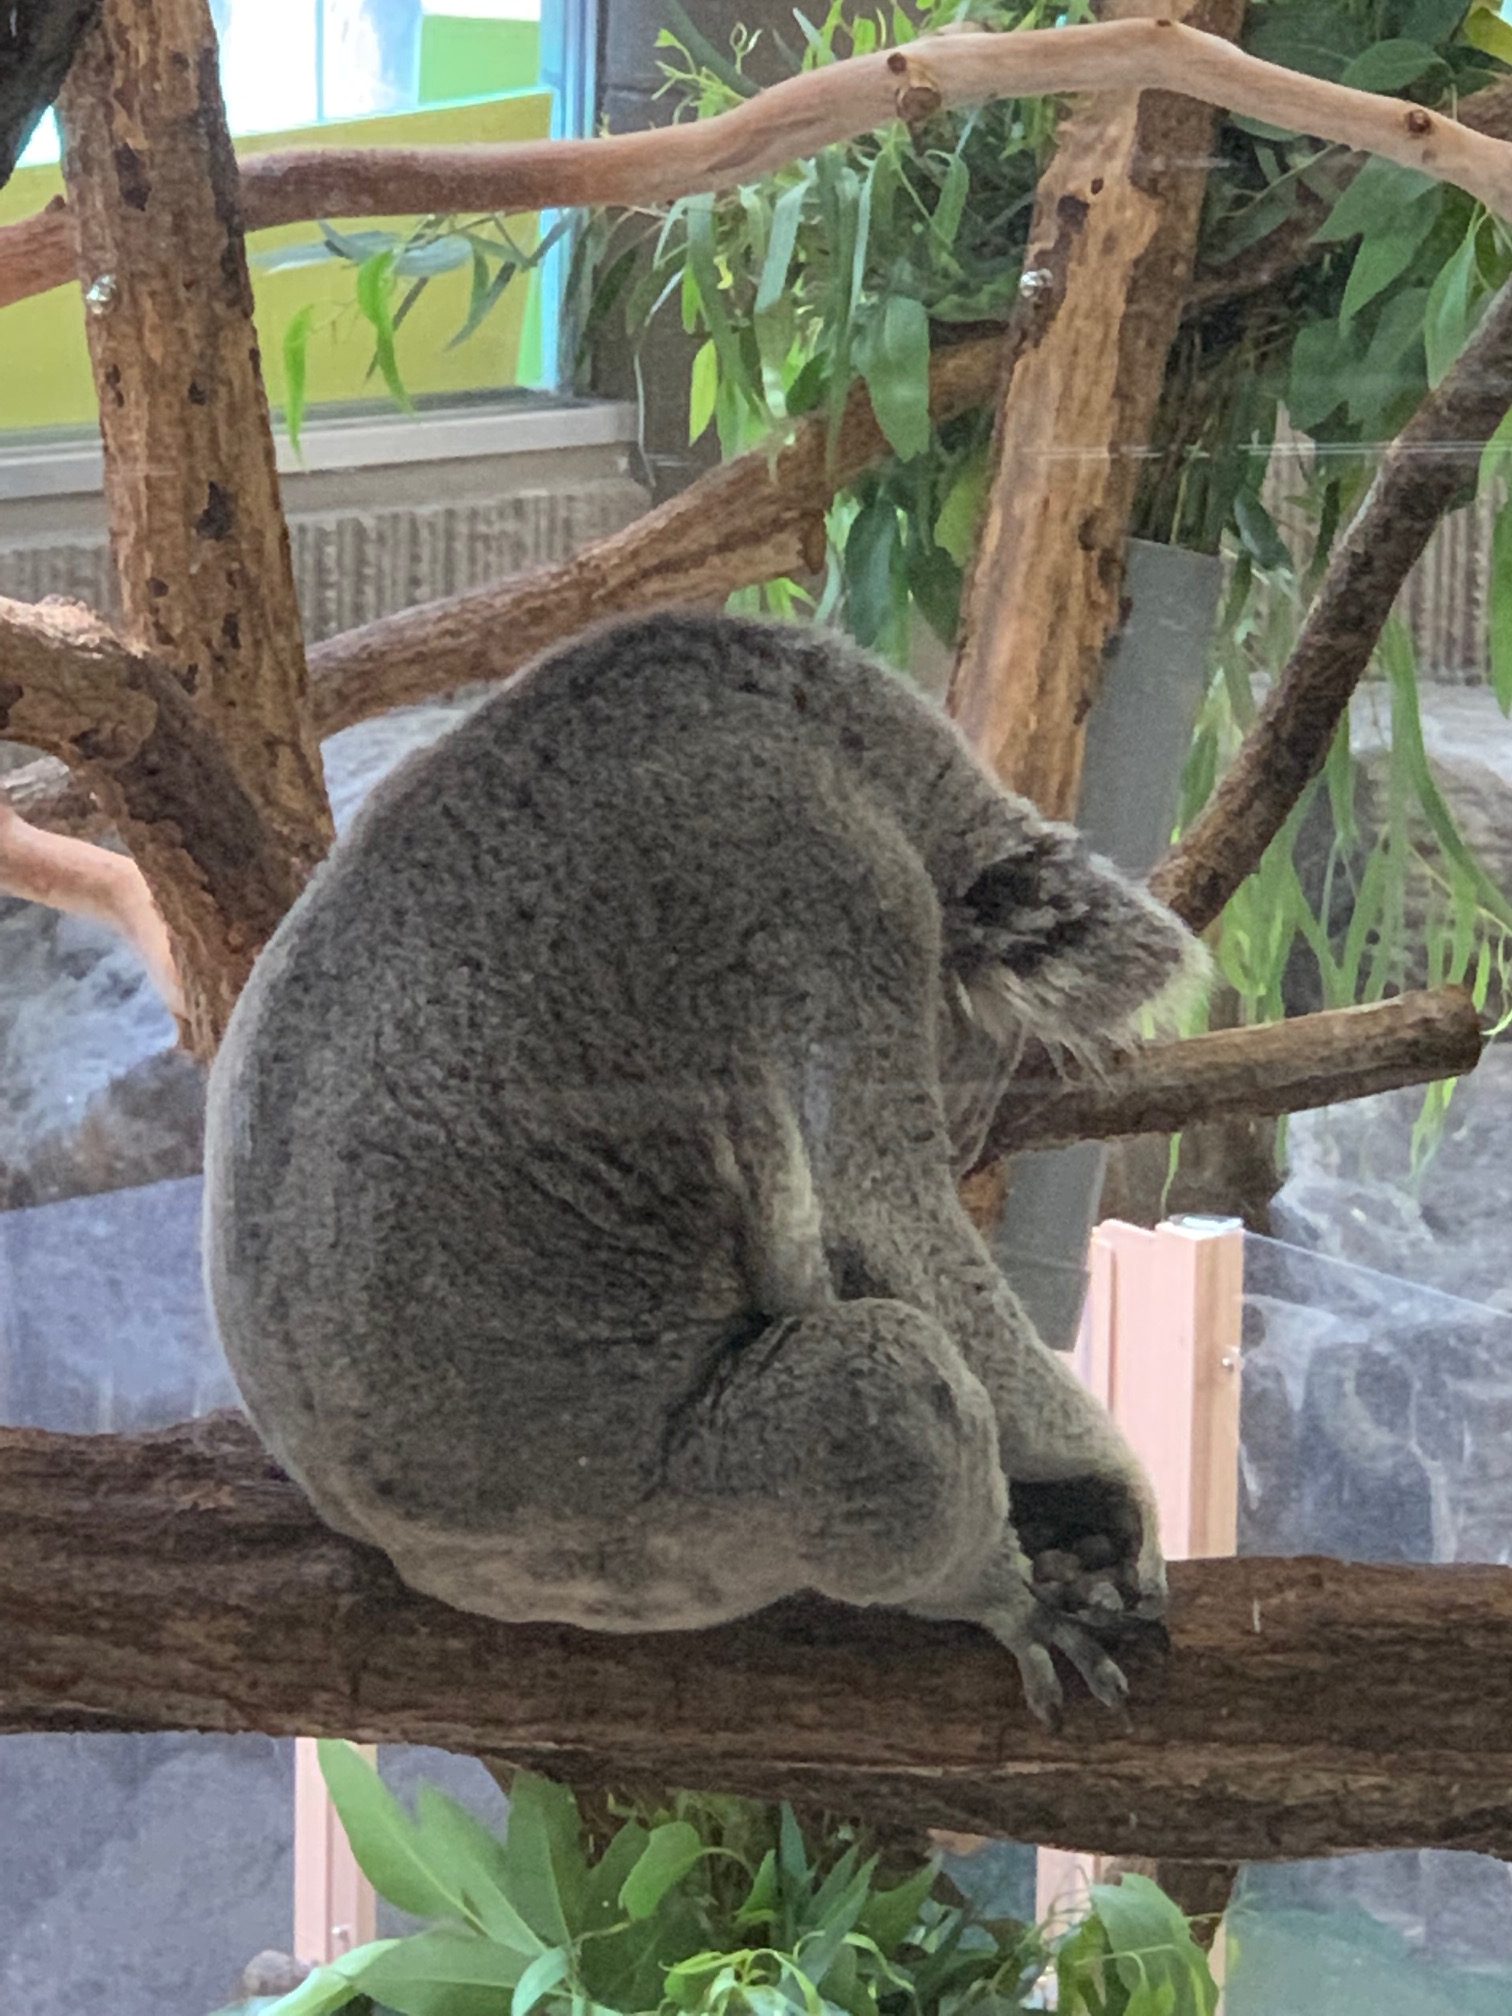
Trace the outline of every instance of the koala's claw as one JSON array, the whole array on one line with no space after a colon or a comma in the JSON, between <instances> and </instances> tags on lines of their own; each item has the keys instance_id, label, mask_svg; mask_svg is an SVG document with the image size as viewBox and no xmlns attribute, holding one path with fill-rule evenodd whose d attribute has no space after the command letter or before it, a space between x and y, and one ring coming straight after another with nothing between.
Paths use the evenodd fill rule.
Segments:
<instances>
[{"instance_id":1,"label":"koala's claw","mask_svg":"<svg viewBox=\"0 0 1512 2016\"><path fill-rule=\"evenodd\" d=\"M1049 1648L1059 1650L1081 1677L1096 1700L1109 1709L1122 1710L1127 1706L1128 1684L1120 1668L1080 1623L1058 1615L1036 1601L1028 1611L992 1611L982 1621L1017 1660L1028 1705L1037 1719L1052 1729L1058 1727L1065 1696Z\"/></svg>"}]
</instances>

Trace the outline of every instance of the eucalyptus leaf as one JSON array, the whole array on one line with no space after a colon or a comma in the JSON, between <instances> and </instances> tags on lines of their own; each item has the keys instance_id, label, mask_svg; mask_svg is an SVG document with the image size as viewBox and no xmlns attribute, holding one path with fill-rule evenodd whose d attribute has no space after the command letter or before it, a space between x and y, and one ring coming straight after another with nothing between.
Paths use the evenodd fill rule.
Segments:
<instances>
[{"instance_id":1,"label":"eucalyptus leaf","mask_svg":"<svg viewBox=\"0 0 1512 2016\"><path fill-rule=\"evenodd\" d=\"M373 329L375 342L374 363L395 403L410 412L413 407L398 367L391 293L396 255L390 250L381 252L365 260L358 268L356 286L357 307Z\"/></svg>"},{"instance_id":2,"label":"eucalyptus leaf","mask_svg":"<svg viewBox=\"0 0 1512 2016\"><path fill-rule=\"evenodd\" d=\"M464 321L448 343L447 349L454 349L467 340L481 325L501 297L516 269L510 261L501 262L496 273L490 273L487 257L479 248L472 247L472 275L469 302Z\"/></svg>"},{"instance_id":3,"label":"eucalyptus leaf","mask_svg":"<svg viewBox=\"0 0 1512 2016\"><path fill-rule=\"evenodd\" d=\"M1399 217L1404 206L1436 194L1440 186L1433 178L1413 169L1373 156L1353 177L1328 216L1313 234L1313 242L1320 244L1340 242L1370 229L1386 227Z\"/></svg>"},{"instance_id":4,"label":"eucalyptus leaf","mask_svg":"<svg viewBox=\"0 0 1512 2016\"><path fill-rule=\"evenodd\" d=\"M1409 269L1432 229L1438 217L1438 204L1425 196L1409 204L1385 225L1365 234L1353 260L1340 311L1341 321L1346 324Z\"/></svg>"},{"instance_id":5,"label":"eucalyptus leaf","mask_svg":"<svg viewBox=\"0 0 1512 2016\"><path fill-rule=\"evenodd\" d=\"M1424 335L1428 383L1436 387L1460 354L1472 324L1472 306L1477 294L1476 227L1473 223L1456 251L1432 284L1425 310Z\"/></svg>"},{"instance_id":6,"label":"eucalyptus leaf","mask_svg":"<svg viewBox=\"0 0 1512 2016\"><path fill-rule=\"evenodd\" d=\"M527 1772L516 1772L512 1781L503 1857L508 1895L532 1930L547 1944L569 1945L584 1905L588 1874L581 1841L581 1823L575 1799L568 1788Z\"/></svg>"},{"instance_id":7,"label":"eucalyptus leaf","mask_svg":"<svg viewBox=\"0 0 1512 2016\"><path fill-rule=\"evenodd\" d=\"M691 368L689 406L688 437L690 444L699 441L713 420L719 381L719 365L718 352L713 338L704 341L695 354Z\"/></svg>"},{"instance_id":8,"label":"eucalyptus leaf","mask_svg":"<svg viewBox=\"0 0 1512 2016\"><path fill-rule=\"evenodd\" d=\"M804 207L811 195L812 183L806 177L782 192L774 206L770 236L762 266L754 305L755 313L759 316L776 307L785 292Z\"/></svg>"},{"instance_id":9,"label":"eucalyptus leaf","mask_svg":"<svg viewBox=\"0 0 1512 2016\"><path fill-rule=\"evenodd\" d=\"M360 1984L367 1973L386 1954L406 1942L384 1940L368 1943L315 1970L297 1988L265 2005L263 2016L331 2016L331 2012L341 2010L366 1991Z\"/></svg>"},{"instance_id":10,"label":"eucalyptus leaf","mask_svg":"<svg viewBox=\"0 0 1512 2016\"><path fill-rule=\"evenodd\" d=\"M393 271L401 278L419 276L429 278L465 266L473 256L473 245L465 235L458 233L443 236L396 251Z\"/></svg>"},{"instance_id":11,"label":"eucalyptus leaf","mask_svg":"<svg viewBox=\"0 0 1512 2016\"><path fill-rule=\"evenodd\" d=\"M416 1825L421 1851L462 1901L464 1916L479 1930L528 1959L539 1952L541 1942L508 1895L509 1871L506 1847L480 1820L437 1788L423 1784L418 1794Z\"/></svg>"},{"instance_id":12,"label":"eucalyptus leaf","mask_svg":"<svg viewBox=\"0 0 1512 2016\"><path fill-rule=\"evenodd\" d=\"M292 316L284 331L282 346L285 386L284 416L292 448L299 453L305 412L309 345L315 312L312 304L306 304Z\"/></svg>"},{"instance_id":13,"label":"eucalyptus leaf","mask_svg":"<svg viewBox=\"0 0 1512 2016\"><path fill-rule=\"evenodd\" d=\"M1374 92L1396 92L1417 81L1443 60L1436 49L1428 44L1404 38L1394 38L1374 43L1350 61L1342 71L1339 81L1346 86Z\"/></svg>"},{"instance_id":14,"label":"eucalyptus leaf","mask_svg":"<svg viewBox=\"0 0 1512 2016\"><path fill-rule=\"evenodd\" d=\"M965 459L954 475L942 501L934 525L934 538L960 568L966 567L972 558L985 501L990 465L988 447L984 444Z\"/></svg>"},{"instance_id":15,"label":"eucalyptus leaf","mask_svg":"<svg viewBox=\"0 0 1512 2016\"><path fill-rule=\"evenodd\" d=\"M858 359L878 422L895 453L905 461L925 452L932 436L929 408L930 345L928 317L922 301L897 294L886 300L879 323L872 324Z\"/></svg>"}]
</instances>

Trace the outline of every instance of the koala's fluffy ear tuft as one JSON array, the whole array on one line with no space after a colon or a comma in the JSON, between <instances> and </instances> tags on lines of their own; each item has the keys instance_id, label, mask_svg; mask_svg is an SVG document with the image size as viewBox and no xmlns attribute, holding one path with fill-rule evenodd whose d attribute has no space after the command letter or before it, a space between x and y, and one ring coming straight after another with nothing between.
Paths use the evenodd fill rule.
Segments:
<instances>
[{"instance_id":1,"label":"koala's fluffy ear tuft","mask_svg":"<svg viewBox=\"0 0 1512 2016\"><path fill-rule=\"evenodd\" d=\"M1206 984L1210 965L1205 950L1174 914L1109 862L1091 853L1073 828L1026 820L1020 845L982 870L946 911L947 962L975 1017L1005 1043L1030 1035L1078 1054L1095 1054L1134 1037L1143 1014L1171 1021Z\"/></svg>"}]
</instances>

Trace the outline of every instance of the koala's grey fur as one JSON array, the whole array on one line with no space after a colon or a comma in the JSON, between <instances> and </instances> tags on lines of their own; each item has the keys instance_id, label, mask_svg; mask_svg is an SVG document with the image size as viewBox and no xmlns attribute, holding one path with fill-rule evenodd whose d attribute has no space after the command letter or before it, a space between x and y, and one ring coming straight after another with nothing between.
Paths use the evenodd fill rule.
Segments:
<instances>
[{"instance_id":1,"label":"koala's grey fur","mask_svg":"<svg viewBox=\"0 0 1512 2016\"><path fill-rule=\"evenodd\" d=\"M212 1075L206 1173L208 1279L223 1341L254 1423L330 1524L387 1552L404 1581L471 1612L621 1631L708 1626L799 1591L983 1623L1016 1653L1036 1709L1055 1706L1054 1644L1112 1701L1122 1676L1088 1635L1038 1602L1008 1514L1008 1482L1095 1478L1116 1492L1138 1589L1157 1608L1165 1583L1148 1484L1110 1420L1033 1332L958 1202L955 1186L1026 1033L1093 1054L1199 964L1192 938L1145 893L994 783L944 718L892 674L828 633L688 613L599 629L542 661L379 789L257 962Z\"/></svg>"}]
</instances>

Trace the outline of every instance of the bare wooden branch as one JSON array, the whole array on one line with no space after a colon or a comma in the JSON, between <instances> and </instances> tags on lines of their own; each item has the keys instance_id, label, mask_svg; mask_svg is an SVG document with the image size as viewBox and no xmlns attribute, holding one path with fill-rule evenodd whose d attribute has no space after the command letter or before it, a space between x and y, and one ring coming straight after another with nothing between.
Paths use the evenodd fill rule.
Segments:
<instances>
[{"instance_id":1,"label":"bare wooden branch","mask_svg":"<svg viewBox=\"0 0 1512 2016\"><path fill-rule=\"evenodd\" d=\"M171 1013L181 1020L185 1011L167 929L140 868L129 857L75 837L43 831L20 818L5 801L0 801L0 892L109 926L134 946Z\"/></svg>"},{"instance_id":2,"label":"bare wooden branch","mask_svg":"<svg viewBox=\"0 0 1512 2016\"><path fill-rule=\"evenodd\" d=\"M773 463L763 448L721 466L627 528L590 542L568 561L373 621L317 646L310 653L310 716L320 737L387 710L509 675L598 616L707 600L716 604L736 589L818 563L822 555L823 515L835 489L890 452L862 387L856 387L840 429L833 463L827 459L823 420L804 421ZM77 832L99 830L102 817L74 773L45 758L0 780L0 793L19 814L37 824ZM939 422L990 399L1016 335L1009 332L937 352L931 368L931 412Z\"/></svg>"},{"instance_id":3,"label":"bare wooden branch","mask_svg":"<svg viewBox=\"0 0 1512 2016\"><path fill-rule=\"evenodd\" d=\"M1086 99L1064 120L1036 195L1023 283L1049 298L1037 340L1021 349L1000 392L985 513L963 599L961 634L949 694L950 710L1000 779L1054 818L1076 817L1087 720L1100 684L1106 647L1118 628L1129 525L1140 473L1192 269L1215 120L1208 106L1169 93L1122 91ZM1243 0L1179 0L1166 11L1206 31L1233 36L1242 20ZM1149 20L1157 0L1108 0L1105 12Z\"/></svg>"},{"instance_id":4,"label":"bare wooden branch","mask_svg":"<svg viewBox=\"0 0 1512 2016\"><path fill-rule=\"evenodd\" d=\"M1259 861L1312 778L1318 774L1406 578L1439 522L1474 482L1482 450L1512 404L1512 285L1495 298L1458 359L1390 447L1356 517L1336 546L1295 646L1233 761L1204 809L1150 878L1155 892L1197 931L1211 923Z\"/></svg>"},{"instance_id":5,"label":"bare wooden branch","mask_svg":"<svg viewBox=\"0 0 1512 2016\"><path fill-rule=\"evenodd\" d=\"M0 1730L200 1729L430 1744L564 1772L784 1797L897 1822L1116 1853L1231 1860L1307 1857L1340 1850L1421 1845L1512 1852L1512 1723L1497 1676L1512 1667L1512 1569L1364 1567L1312 1560L1191 1562L1174 1565L1173 1656L1132 1650L1130 1724L1078 1697L1059 1736L1028 1717L1011 1659L980 1632L802 1604L720 1631L640 1637L488 1624L402 1590L382 1558L325 1530L240 1424L224 1418L138 1440L0 1430Z\"/></svg>"},{"instance_id":6,"label":"bare wooden branch","mask_svg":"<svg viewBox=\"0 0 1512 2016\"><path fill-rule=\"evenodd\" d=\"M108 626L81 607L49 601L34 605L0 598L0 735L45 750L75 771L127 845L168 927L178 967L187 946L193 970L244 976L253 957L297 895L304 877L285 849L275 843L216 737L171 672L146 654L135 652Z\"/></svg>"},{"instance_id":7,"label":"bare wooden branch","mask_svg":"<svg viewBox=\"0 0 1512 2016\"><path fill-rule=\"evenodd\" d=\"M362 150L325 148L257 156L241 166L248 229L326 218L487 210L521 211L582 205L640 206L748 181L798 158L902 118L914 126L937 110L1006 97L1103 90L1165 90L1394 160L1470 191L1499 214L1512 214L1512 147L1443 114L1283 69L1175 22L1140 20L996 34L940 34L892 51L851 58L779 83L718 117L632 134L497 147ZM61 213L0 230L0 306L69 278L68 221Z\"/></svg>"},{"instance_id":8,"label":"bare wooden branch","mask_svg":"<svg viewBox=\"0 0 1512 2016\"><path fill-rule=\"evenodd\" d=\"M1218 1031L1182 1041L1152 1044L1121 1056L1100 1082L1081 1075L1058 1076L1044 1066L1016 1080L1000 1106L981 1159L1093 1140L1176 1132L1197 1121L1277 1116L1463 1074L1478 1063L1485 1042L1479 1017L1466 991L1453 987L1408 994L1385 1002L1314 1014L1262 1026Z\"/></svg>"},{"instance_id":9,"label":"bare wooden branch","mask_svg":"<svg viewBox=\"0 0 1512 2016\"><path fill-rule=\"evenodd\" d=\"M824 513L835 491L890 452L863 387L856 386L829 459L824 419L805 420L774 459L763 447L716 468L627 528L590 543L569 560L510 580L382 618L315 647L310 656L314 718L322 736L379 712L480 681L502 679L596 618L706 600L717 604L739 587L817 566L823 559ZM937 352L931 365L930 410L939 422L989 399L1013 342L1024 340L1030 317L1005 337L979 340Z\"/></svg>"},{"instance_id":10,"label":"bare wooden branch","mask_svg":"<svg viewBox=\"0 0 1512 2016\"><path fill-rule=\"evenodd\" d=\"M256 340L234 161L221 102L215 37L206 0L104 0L100 20L81 46L58 108L104 445L105 492L126 637L176 676L241 787L243 813L267 829L255 853L284 852L295 884L321 859L333 835L317 740L307 717L303 638ZM257 919L232 917L236 942L199 937L175 947L194 1048L212 1051L255 951ZM194 860L200 836L198 810L184 829L184 851ZM173 930L177 907L154 879L154 891Z\"/></svg>"},{"instance_id":11,"label":"bare wooden branch","mask_svg":"<svg viewBox=\"0 0 1512 2016\"><path fill-rule=\"evenodd\" d=\"M78 43L98 11L99 0L19 0L0 12L0 187L9 180L17 159L41 116L57 97Z\"/></svg>"}]
</instances>

